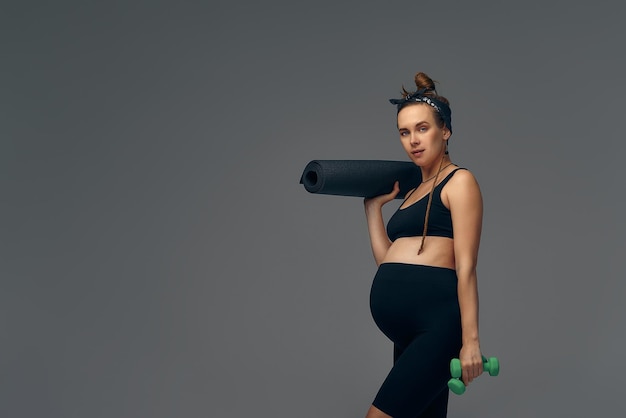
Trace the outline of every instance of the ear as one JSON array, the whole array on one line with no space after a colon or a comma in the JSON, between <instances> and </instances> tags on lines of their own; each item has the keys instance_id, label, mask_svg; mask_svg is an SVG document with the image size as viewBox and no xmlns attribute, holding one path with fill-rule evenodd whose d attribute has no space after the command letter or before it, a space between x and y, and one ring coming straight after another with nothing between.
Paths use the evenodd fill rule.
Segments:
<instances>
[{"instance_id":1,"label":"ear","mask_svg":"<svg viewBox=\"0 0 626 418\"><path fill-rule=\"evenodd\" d=\"M450 130L446 127L444 125L443 132L443 139L447 141L450 138L451 134Z\"/></svg>"}]
</instances>

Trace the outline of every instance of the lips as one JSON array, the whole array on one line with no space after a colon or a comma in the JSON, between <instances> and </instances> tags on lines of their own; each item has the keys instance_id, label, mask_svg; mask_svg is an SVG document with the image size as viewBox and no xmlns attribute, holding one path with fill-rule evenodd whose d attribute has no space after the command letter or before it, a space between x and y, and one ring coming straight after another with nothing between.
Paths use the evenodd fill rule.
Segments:
<instances>
[{"instance_id":1,"label":"lips","mask_svg":"<svg viewBox=\"0 0 626 418\"><path fill-rule=\"evenodd\" d=\"M415 156L419 156L423 153L424 149L419 149L421 150L416 150L410 152Z\"/></svg>"}]
</instances>

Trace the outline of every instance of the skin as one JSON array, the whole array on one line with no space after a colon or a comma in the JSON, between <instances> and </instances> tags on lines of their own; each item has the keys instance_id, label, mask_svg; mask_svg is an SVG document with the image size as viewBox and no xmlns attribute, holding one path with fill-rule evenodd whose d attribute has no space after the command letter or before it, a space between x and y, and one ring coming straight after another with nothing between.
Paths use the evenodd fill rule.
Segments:
<instances>
[{"instance_id":1,"label":"skin","mask_svg":"<svg viewBox=\"0 0 626 418\"><path fill-rule=\"evenodd\" d=\"M459 170L441 190L441 200L451 213L454 234L454 238L426 236L422 252L418 255L422 237L409 237L399 238L392 243L387 235L382 214L383 205L395 199L400 189L397 181L391 193L363 200L372 250L377 265L388 262L395 262L443 267L455 269L458 279L457 291L461 315L462 333L462 346L459 356L462 367L462 380L466 386L483 372L478 329L478 297L476 269L482 223L483 206L481 193L477 181L468 170ZM435 117L435 110L423 103L406 106L398 113L398 129L402 146L411 160L420 167L423 179L427 180L424 184L420 184L401 207L407 207L430 193L438 170L451 162L449 156L445 154L446 144L452 133L444 126L440 128ZM365 418L378 418L391 417L372 405ZM457 167L452 164L442 170L437 176L437 184Z\"/></svg>"}]
</instances>

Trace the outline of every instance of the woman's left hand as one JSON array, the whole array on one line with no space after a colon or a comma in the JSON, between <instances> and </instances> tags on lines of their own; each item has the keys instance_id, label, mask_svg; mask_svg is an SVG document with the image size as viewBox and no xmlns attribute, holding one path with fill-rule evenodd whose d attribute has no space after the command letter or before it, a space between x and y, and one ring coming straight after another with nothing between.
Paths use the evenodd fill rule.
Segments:
<instances>
[{"instance_id":1,"label":"woman's left hand","mask_svg":"<svg viewBox=\"0 0 626 418\"><path fill-rule=\"evenodd\" d=\"M461 349L459 356L459 359L461 363L462 373L462 380L465 385L466 386L483 373L483 363L482 356L479 345L476 343L471 344L464 344Z\"/></svg>"}]
</instances>

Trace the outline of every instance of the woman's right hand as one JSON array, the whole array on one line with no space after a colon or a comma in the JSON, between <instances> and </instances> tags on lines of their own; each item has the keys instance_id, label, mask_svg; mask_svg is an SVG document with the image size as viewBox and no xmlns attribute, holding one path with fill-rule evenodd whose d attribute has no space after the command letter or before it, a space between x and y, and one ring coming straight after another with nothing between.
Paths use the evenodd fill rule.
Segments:
<instances>
[{"instance_id":1,"label":"woman's right hand","mask_svg":"<svg viewBox=\"0 0 626 418\"><path fill-rule=\"evenodd\" d=\"M392 190L390 193L377 196L369 198L364 198L364 204L367 210L374 207L381 208L385 204L395 199L400 190L398 181L396 181Z\"/></svg>"}]
</instances>

